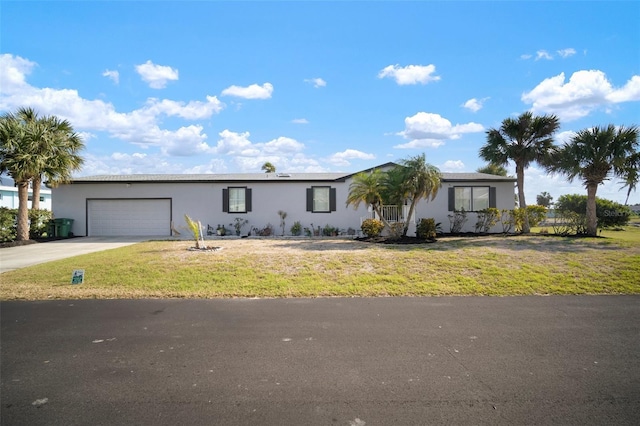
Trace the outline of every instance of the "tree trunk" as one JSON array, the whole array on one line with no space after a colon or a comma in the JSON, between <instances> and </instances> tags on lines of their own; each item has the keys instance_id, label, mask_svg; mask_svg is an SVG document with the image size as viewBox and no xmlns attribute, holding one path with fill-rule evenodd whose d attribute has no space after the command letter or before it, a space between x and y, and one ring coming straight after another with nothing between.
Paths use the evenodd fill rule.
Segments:
<instances>
[{"instance_id":1,"label":"tree trunk","mask_svg":"<svg viewBox=\"0 0 640 426\"><path fill-rule=\"evenodd\" d=\"M39 204L41 184L41 178L39 177L35 177L32 181L32 203L31 208L34 210L39 210Z\"/></svg>"},{"instance_id":2,"label":"tree trunk","mask_svg":"<svg viewBox=\"0 0 640 426\"><path fill-rule=\"evenodd\" d=\"M378 204L372 206L374 210L374 212L378 215L380 219L383 223L385 227L391 228L390 224L387 221L383 216Z\"/></svg>"},{"instance_id":3,"label":"tree trunk","mask_svg":"<svg viewBox=\"0 0 640 426\"><path fill-rule=\"evenodd\" d=\"M405 223L403 231L403 237L407 237L406 236L408 232L410 218L412 217L414 209L415 209L415 205L417 201L416 199L412 199L409 210L407 216L407 218L405 218Z\"/></svg>"},{"instance_id":4,"label":"tree trunk","mask_svg":"<svg viewBox=\"0 0 640 426\"><path fill-rule=\"evenodd\" d=\"M524 191L524 167L520 164L516 164L517 183L518 187L519 207L523 209L524 214L522 230L522 233L530 233L530 228L528 214L527 214Z\"/></svg>"},{"instance_id":5,"label":"tree trunk","mask_svg":"<svg viewBox=\"0 0 640 426\"><path fill-rule=\"evenodd\" d=\"M596 198L597 184L587 184L587 206L586 210L587 230L587 235L592 236L597 236L597 225L596 202Z\"/></svg>"},{"instance_id":6,"label":"tree trunk","mask_svg":"<svg viewBox=\"0 0 640 426\"><path fill-rule=\"evenodd\" d=\"M22 182L17 182L19 203L17 221L17 235L16 239L19 241L24 241L29 240L29 221L28 197L29 181L20 181Z\"/></svg>"}]
</instances>

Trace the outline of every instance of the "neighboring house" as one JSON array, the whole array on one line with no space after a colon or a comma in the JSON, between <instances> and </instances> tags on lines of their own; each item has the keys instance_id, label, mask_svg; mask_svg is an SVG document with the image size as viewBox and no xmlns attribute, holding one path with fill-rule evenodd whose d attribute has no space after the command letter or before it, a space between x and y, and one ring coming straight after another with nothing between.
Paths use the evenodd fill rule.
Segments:
<instances>
[{"instance_id":1,"label":"neighboring house","mask_svg":"<svg viewBox=\"0 0 640 426\"><path fill-rule=\"evenodd\" d=\"M3 175L1 178L0 189L0 207L4 207L12 209L17 209L19 204L18 194L18 190L11 178ZM51 190L43 185L40 192L40 209L48 210L52 210L52 195ZM28 192L28 205L31 209L32 192L31 187Z\"/></svg>"},{"instance_id":2,"label":"neighboring house","mask_svg":"<svg viewBox=\"0 0 640 426\"><path fill-rule=\"evenodd\" d=\"M345 231L349 228L359 230L362 220L372 215L363 203L357 210L345 204L354 173L251 173L247 174L147 175L106 175L75 178L71 183L54 188L53 217L73 219L72 234L79 236L112 236L129 235L152 236L171 236L173 227L184 234L186 230L184 215L201 222L204 228L225 225L228 229L237 217L250 221L243 229L243 235L252 227L260 229L271 223L275 235L281 235L279 211L287 212L285 234L290 236L290 227L297 220L306 228L329 225ZM415 234L415 219L432 217L441 224L446 233L449 229L448 213L462 208L471 212L492 206L502 209L514 209L514 178L476 173L443 173L442 187L435 200L428 202L420 200L409 230L411 236ZM474 213L469 213L469 219L463 231L473 231L476 220ZM394 163L388 163L377 168L390 168ZM493 232L501 232L501 226L495 226Z\"/></svg>"},{"instance_id":3,"label":"neighboring house","mask_svg":"<svg viewBox=\"0 0 640 426\"><path fill-rule=\"evenodd\" d=\"M629 207L634 213L639 214L640 214L640 204L636 204L636 205L629 206Z\"/></svg>"}]
</instances>

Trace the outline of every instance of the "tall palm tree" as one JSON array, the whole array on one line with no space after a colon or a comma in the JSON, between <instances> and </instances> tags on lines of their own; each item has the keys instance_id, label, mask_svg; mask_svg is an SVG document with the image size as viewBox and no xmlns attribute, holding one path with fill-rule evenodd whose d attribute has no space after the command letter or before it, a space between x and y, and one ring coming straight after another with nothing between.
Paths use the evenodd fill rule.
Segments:
<instances>
[{"instance_id":1,"label":"tall palm tree","mask_svg":"<svg viewBox=\"0 0 640 426\"><path fill-rule=\"evenodd\" d=\"M404 225L403 236L406 236L409 226L409 220L413 215L417 203L420 199L433 200L436 196L441 186L441 182L442 176L438 168L426 162L425 154L423 154L400 161L400 165L393 171L390 174L396 173L401 177L394 181L399 183L398 188L391 188L390 191L396 193L396 199L410 200L409 210Z\"/></svg>"},{"instance_id":2,"label":"tall palm tree","mask_svg":"<svg viewBox=\"0 0 640 426\"><path fill-rule=\"evenodd\" d=\"M598 186L607 178L614 177L633 183L633 179L637 179L638 170L640 166L640 160L638 153L640 131L637 126L626 127L622 126L617 128L611 124L606 127L595 127L579 131L570 141L556 151L553 161L546 166L550 172L564 174L571 183L577 176L581 179L587 190L587 205L586 209L587 227L587 234L591 236L597 236L596 194Z\"/></svg>"},{"instance_id":3,"label":"tall palm tree","mask_svg":"<svg viewBox=\"0 0 640 426\"><path fill-rule=\"evenodd\" d=\"M353 181L349 186L349 193L346 202L346 206L352 205L356 210L363 202L366 206L370 205L387 228L389 224L382 214L380 207L383 201L382 195L384 190L385 174L379 169L375 169L370 172L360 172L353 177Z\"/></svg>"},{"instance_id":4,"label":"tall palm tree","mask_svg":"<svg viewBox=\"0 0 640 426\"><path fill-rule=\"evenodd\" d=\"M507 176L507 170L504 166L491 163L488 164L475 170L479 173L482 173L501 176Z\"/></svg>"},{"instance_id":5,"label":"tall palm tree","mask_svg":"<svg viewBox=\"0 0 640 426\"><path fill-rule=\"evenodd\" d=\"M640 151L628 157L627 165L626 169L630 172L624 177L623 182L621 189L627 188L627 192L625 201L625 205L628 205L628 202L631 192L635 191L640 180Z\"/></svg>"},{"instance_id":6,"label":"tall palm tree","mask_svg":"<svg viewBox=\"0 0 640 426\"><path fill-rule=\"evenodd\" d=\"M70 180L71 172L79 169L83 161L78 152L84 148L83 140L74 132L70 123L65 120L61 120L54 116L44 117L38 117L37 113L31 108L21 108L15 113L8 113L0 117L0 171L8 173L14 180L18 189L19 203L17 225L17 240L25 240L29 239L28 208L28 193L29 183L33 183L33 190L34 209L39 207L39 193L41 181L43 176L54 184Z\"/></svg>"},{"instance_id":7,"label":"tall palm tree","mask_svg":"<svg viewBox=\"0 0 640 426\"><path fill-rule=\"evenodd\" d=\"M531 163L536 162L544 165L549 158L550 153L554 147L553 135L560 127L559 119L554 115L535 116L530 112L525 112L515 119L511 118L504 119L499 129L490 128L487 132L487 142L480 150L480 157L489 162L497 165L506 166L510 160L516 164L516 174L519 202L519 208L526 208L524 189L524 172ZM527 234L530 230L527 214L525 218L522 231Z\"/></svg>"}]
</instances>

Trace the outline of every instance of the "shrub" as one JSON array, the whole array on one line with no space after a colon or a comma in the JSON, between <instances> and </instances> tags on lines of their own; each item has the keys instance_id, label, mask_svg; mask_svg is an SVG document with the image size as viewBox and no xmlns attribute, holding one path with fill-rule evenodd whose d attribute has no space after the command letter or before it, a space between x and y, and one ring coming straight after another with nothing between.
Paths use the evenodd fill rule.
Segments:
<instances>
[{"instance_id":1,"label":"shrub","mask_svg":"<svg viewBox=\"0 0 640 426\"><path fill-rule=\"evenodd\" d=\"M530 227L535 227L546 218L547 208L543 206L537 205L531 205L526 207L526 213L528 217ZM523 228L524 222L525 209L521 208L516 208L514 211L514 224L517 232L521 232Z\"/></svg>"},{"instance_id":2,"label":"shrub","mask_svg":"<svg viewBox=\"0 0 640 426\"><path fill-rule=\"evenodd\" d=\"M477 221L475 225L475 232L486 233L497 223L500 216L500 211L496 208L489 208L478 211L477 216Z\"/></svg>"},{"instance_id":3,"label":"shrub","mask_svg":"<svg viewBox=\"0 0 640 426\"><path fill-rule=\"evenodd\" d=\"M404 222L396 222L391 224L390 225L390 230L389 235L391 239L399 239L403 236L404 232Z\"/></svg>"},{"instance_id":4,"label":"shrub","mask_svg":"<svg viewBox=\"0 0 640 426\"><path fill-rule=\"evenodd\" d=\"M291 235L296 236L300 236L302 232L302 226L300 222L299 221L295 221L291 227L290 229Z\"/></svg>"},{"instance_id":5,"label":"shrub","mask_svg":"<svg viewBox=\"0 0 640 426\"><path fill-rule=\"evenodd\" d=\"M620 227L628 224L632 213L629 207L623 205L607 199L596 198L596 213L599 228ZM560 215L563 216L565 212L573 212L582 215L586 215L587 195L570 194L572 195L564 195L558 198L555 206Z\"/></svg>"},{"instance_id":6,"label":"shrub","mask_svg":"<svg viewBox=\"0 0 640 426\"><path fill-rule=\"evenodd\" d=\"M52 217L52 212L48 210L36 209L29 210L30 232L30 238L34 239L37 238L41 238L47 233L48 229L48 224ZM50 238L52 236L46 235Z\"/></svg>"},{"instance_id":7,"label":"shrub","mask_svg":"<svg viewBox=\"0 0 640 426\"><path fill-rule=\"evenodd\" d=\"M4 207L0 207L0 242L5 242L14 241L17 235L16 232L16 222L17 210Z\"/></svg>"},{"instance_id":8,"label":"shrub","mask_svg":"<svg viewBox=\"0 0 640 426\"><path fill-rule=\"evenodd\" d=\"M363 233L368 237L378 237L384 228L384 223L377 219L367 219L362 222L361 228Z\"/></svg>"},{"instance_id":9,"label":"shrub","mask_svg":"<svg viewBox=\"0 0 640 426\"><path fill-rule=\"evenodd\" d=\"M502 226L502 232L505 234L509 233L513 228L515 223L514 212L515 211L511 210L504 209L500 211L500 222Z\"/></svg>"},{"instance_id":10,"label":"shrub","mask_svg":"<svg viewBox=\"0 0 640 426\"><path fill-rule=\"evenodd\" d=\"M249 220L240 217L236 217L232 226L234 227L236 235L239 236L241 235L241 231L244 226L244 225L248 224Z\"/></svg>"},{"instance_id":11,"label":"shrub","mask_svg":"<svg viewBox=\"0 0 640 426\"><path fill-rule=\"evenodd\" d=\"M256 235L261 236L271 236L273 233L273 227L269 222L264 228L260 229L256 229Z\"/></svg>"},{"instance_id":12,"label":"shrub","mask_svg":"<svg viewBox=\"0 0 640 426\"><path fill-rule=\"evenodd\" d=\"M437 233L437 227L438 225L433 218L424 218L420 220L416 228L416 237L420 239L429 240L435 240Z\"/></svg>"},{"instance_id":13,"label":"shrub","mask_svg":"<svg viewBox=\"0 0 640 426\"><path fill-rule=\"evenodd\" d=\"M454 211L454 215L448 215L450 223L450 233L455 234L460 233L464 225L468 220L466 211L463 209L458 211Z\"/></svg>"},{"instance_id":14,"label":"shrub","mask_svg":"<svg viewBox=\"0 0 640 426\"><path fill-rule=\"evenodd\" d=\"M563 210L565 211L556 211L556 220L552 226L556 234L561 235L569 235L573 234L580 235L586 234L586 215L570 211Z\"/></svg>"},{"instance_id":15,"label":"shrub","mask_svg":"<svg viewBox=\"0 0 640 426\"><path fill-rule=\"evenodd\" d=\"M339 229L335 227L331 226L327 224L322 230L322 235L325 236L336 236L339 231Z\"/></svg>"}]
</instances>

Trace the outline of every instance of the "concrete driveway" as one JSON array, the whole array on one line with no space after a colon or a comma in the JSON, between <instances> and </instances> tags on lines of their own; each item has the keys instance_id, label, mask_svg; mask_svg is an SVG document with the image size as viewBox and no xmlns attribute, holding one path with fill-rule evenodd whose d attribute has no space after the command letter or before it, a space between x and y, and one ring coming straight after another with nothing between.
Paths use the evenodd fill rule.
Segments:
<instances>
[{"instance_id":1,"label":"concrete driveway","mask_svg":"<svg viewBox=\"0 0 640 426\"><path fill-rule=\"evenodd\" d=\"M127 236L125 237L80 237L63 240L54 241L0 249L0 273L51 261L72 257L83 254L106 250L131 245L140 242L155 239L152 237L131 237Z\"/></svg>"}]
</instances>

